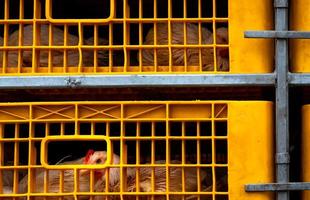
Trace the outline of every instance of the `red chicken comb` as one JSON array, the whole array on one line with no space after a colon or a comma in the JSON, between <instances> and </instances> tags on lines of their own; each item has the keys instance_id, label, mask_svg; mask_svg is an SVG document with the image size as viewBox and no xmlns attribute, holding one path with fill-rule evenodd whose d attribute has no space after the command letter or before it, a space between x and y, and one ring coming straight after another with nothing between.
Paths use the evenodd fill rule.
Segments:
<instances>
[{"instance_id":1,"label":"red chicken comb","mask_svg":"<svg viewBox=\"0 0 310 200\"><path fill-rule=\"evenodd\" d=\"M94 150L90 149L90 151L89 149L84 159L84 164L88 164L87 163L92 155L94 154Z\"/></svg>"},{"instance_id":2,"label":"red chicken comb","mask_svg":"<svg viewBox=\"0 0 310 200\"><path fill-rule=\"evenodd\" d=\"M95 171L95 177L96 179L100 179L103 175L103 173L98 171Z\"/></svg>"}]
</instances>

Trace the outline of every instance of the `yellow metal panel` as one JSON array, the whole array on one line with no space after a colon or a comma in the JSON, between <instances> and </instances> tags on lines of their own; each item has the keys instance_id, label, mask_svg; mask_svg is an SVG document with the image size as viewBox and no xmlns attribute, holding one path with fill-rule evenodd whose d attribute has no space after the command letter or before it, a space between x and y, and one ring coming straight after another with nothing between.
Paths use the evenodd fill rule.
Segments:
<instances>
[{"instance_id":1,"label":"yellow metal panel","mask_svg":"<svg viewBox=\"0 0 310 200\"><path fill-rule=\"evenodd\" d=\"M302 162L301 168L302 172L301 175L303 183L304 182L309 182L310 180L310 173L309 169L310 163L310 156L309 154L310 150L309 139L310 127L309 123L310 115L310 106L308 105L306 105L302 107L302 140L301 138L302 146L301 158ZM307 200L310 199L310 191L302 191L302 197L303 200Z\"/></svg>"},{"instance_id":2,"label":"yellow metal panel","mask_svg":"<svg viewBox=\"0 0 310 200\"><path fill-rule=\"evenodd\" d=\"M230 0L229 9L229 27L230 49L230 53L231 73L253 73L262 72L260 73L272 72L274 64L273 61L273 56L274 52L273 47L273 40L259 39L248 39L244 38L244 31L249 30L273 30L273 1L259 1L237 0L239 1Z\"/></svg>"},{"instance_id":3,"label":"yellow metal panel","mask_svg":"<svg viewBox=\"0 0 310 200\"><path fill-rule=\"evenodd\" d=\"M290 61L291 71L294 72L305 73L309 73L310 71L310 66L309 68L310 60L310 41L306 39L299 39L293 40L294 39L290 40ZM310 8L310 4L309 1L305 0L300 0L292 2L290 5L290 24L291 30L302 31L309 31L310 29L310 23L309 25L310 17L310 13L308 12Z\"/></svg>"},{"instance_id":4,"label":"yellow metal panel","mask_svg":"<svg viewBox=\"0 0 310 200\"><path fill-rule=\"evenodd\" d=\"M231 200L241 200L245 199L262 200L273 199L273 194L268 192L264 193L246 193L244 190L244 184L249 183L266 183L273 182L273 162L274 164L273 141L273 104L264 102L235 102L228 105L229 107L229 135L228 139L229 147L229 159L229 192L231 195Z\"/></svg>"}]
</instances>

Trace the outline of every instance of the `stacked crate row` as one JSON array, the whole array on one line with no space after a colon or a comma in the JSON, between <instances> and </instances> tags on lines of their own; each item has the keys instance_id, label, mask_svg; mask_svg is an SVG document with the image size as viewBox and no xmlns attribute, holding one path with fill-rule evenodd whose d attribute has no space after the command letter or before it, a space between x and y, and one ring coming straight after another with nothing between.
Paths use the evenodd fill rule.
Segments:
<instances>
[{"instance_id":1,"label":"stacked crate row","mask_svg":"<svg viewBox=\"0 0 310 200\"><path fill-rule=\"evenodd\" d=\"M244 1L236 5L227 1L214 2L210 0L203 0L190 3L186 1L153 1L149 2L139 1L103 1L100 8L89 6L101 19L67 19L75 15L79 17L94 17L70 10L71 3L64 3L56 0L43 2L28 0L13 4L9 1L3 1L2 5L4 9L1 18L0 30L3 31L3 39L1 50L1 74L6 75L40 75L105 74L126 74L193 73L197 74L206 73L267 73L273 71L273 58L269 56L273 53L272 40L250 40L243 37L244 29L272 29L273 23L270 19L272 15L272 6L263 2L251 5ZM32 12L26 13L26 6ZM226 53L227 48L235 49ZM90 6L95 2L89 2ZM243 14L239 15L241 9ZM182 37L187 34L187 38Z\"/></svg>"}]
</instances>

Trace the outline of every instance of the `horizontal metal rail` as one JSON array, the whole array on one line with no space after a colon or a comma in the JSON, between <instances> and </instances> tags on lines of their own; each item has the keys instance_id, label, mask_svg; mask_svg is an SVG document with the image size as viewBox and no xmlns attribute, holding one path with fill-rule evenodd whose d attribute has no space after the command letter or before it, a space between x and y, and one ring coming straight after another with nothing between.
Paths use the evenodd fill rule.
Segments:
<instances>
[{"instance_id":1,"label":"horizontal metal rail","mask_svg":"<svg viewBox=\"0 0 310 200\"><path fill-rule=\"evenodd\" d=\"M267 73L265 74L217 74L195 75L151 75L106 75L63 76L6 76L0 77L0 89L31 89L42 88L40 89L49 88L110 88L133 87L168 87L166 86L175 87L209 87L216 86L214 87L235 86L273 86L275 83L275 73Z\"/></svg>"},{"instance_id":2,"label":"horizontal metal rail","mask_svg":"<svg viewBox=\"0 0 310 200\"><path fill-rule=\"evenodd\" d=\"M288 75L288 79L291 86L309 86L310 84L310 73L289 73Z\"/></svg>"},{"instance_id":3,"label":"horizontal metal rail","mask_svg":"<svg viewBox=\"0 0 310 200\"><path fill-rule=\"evenodd\" d=\"M310 32L304 31L245 31L245 35L244 33L245 38L270 38L287 39L310 39Z\"/></svg>"},{"instance_id":4,"label":"horizontal metal rail","mask_svg":"<svg viewBox=\"0 0 310 200\"><path fill-rule=\"evenodd\" d=\"M310 190L310 182L291 182L289 183L279 183L261 184L251 184L245 185L245 191L250 192L261 192L278 191L282 191L301 190Z\"/></svg>"},{"instance_id":5,"label":"horizontal metal rail","mask_svg":"<svg viewBox=\"0 0 310 200\"><path fill-rule=\"evenodd\" d=\"M210 87L214 86L218 87L231 86L274 86L276 82L276 78L274 73L268 73L264 74L218 74L196 75L112 75L114 76L106 75L86 75L82 76L78 75L74 76L6 76L0 77L0 89L12 89L51 88L89 88L98 87L102 88L137 87L163 87L168 86L185 87L183 86L192 87ZM310 73L288 73L288 82L290 86L310 86Z\"/></svg>"}]
</instances>

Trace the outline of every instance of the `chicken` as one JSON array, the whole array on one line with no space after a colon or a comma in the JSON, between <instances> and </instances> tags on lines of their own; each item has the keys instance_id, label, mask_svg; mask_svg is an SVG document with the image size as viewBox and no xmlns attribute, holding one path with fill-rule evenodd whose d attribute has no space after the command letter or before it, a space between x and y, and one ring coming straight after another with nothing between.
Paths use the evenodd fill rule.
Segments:
<instances>
[{"instance_id":1,"label":"chicken","mask_svg":"<svg viewBox=\"0 0 310 200\"><path fill-rule=\"evenodd\" d=\"M139 187L138 191L143 192L152 192L152 168L146 167L142 167L138 169L139 173ZM174 192L182 192L182 168L170 167L169 174L170 179L169 182L169 191ZM166 167L156 167L154 170L154 192L166 192ZM197 183L197 172L195 168L184 168L185 174L186 185L185 186L185 191L197 191L197 185L201 183ZM109 192L120 192L120 168L110 168L109 171ZM127 185L126 190L128 192L133 192L137 191L136 176L136 168L128 168L126 172L127 175L125 179ZM107 175L105 169L101 169L97 171L103 176L96 182L95 188L95 192L105 192L106 186L106 177ZM107 158L106 152L97 152L92 155L89 160L88 164L92 164L105 163ZM113 165L119 164L119 157L114 154L113 157ZM114 200L119 200L121 196L117 195L109 195L109 199ZM206 173L201 170L200 175L201 181L206 177ZM182 196L171 195L169 199L182 199ZM157 200L166 199L166 195L160 196L156 195L155 198ZM159 160L154 163L159 164L164 164L167 162L164 160ZM136 199L135 195L128 195L125 199ZM151 196L139 196L143 199L151 199ZM104 196L96 196L95 200L104 199ZM182 164L178 161L174 160L170 162L173 164Z\"/></svg>"},{"instance_id":2,"label":"chicken","mask_svg":"<svg viewBox=\"0 0 310 200\"><path fill-rule=\"evenodd\" d=\"M98 66L108 66L109 64L109 51L107 50L98 50L97 53L97 60ZM83 61L85 64L85 66L93 66L94 64L94 50L90 50L90 51L83 52ZM109 43L109 41L103 38L99 37L97 42L99 46L100 45L108 45ZM88 38L83 42L87 45L92 46L94 45L94 38L92 37Z\"/></svg>"},{"instance_id":3,"label":"chicken","mask_svg":"<svg viewBox=\"0 0 310 200\"><path fill-rule=\"evenodd\" d=\"M1 194L6 194L4 195L11 194L13 193L12 187L8 186L3 186L2 189L2 193L0 193ZM0 197L1 200L12 200L12 198L10 197Z\"/></svg>"},{"instance_id":4,"label":"chicken","mask_svg":"<svg viewBox=\"0 0 310 200\"><path fill-rule=\"evenodd\" d=\"M90 154L88 161L87 160L86 164L104 164L106 161L108 156L106 151L94 151L91 156ZM116 185L119 183L120 173L120 169L118 168L113 168L113 167L108 169L109 173L109 185ZM96 182L103 177L106 177L106 169L101 169L99 170L95 170L95 182ZM114 154L113 153L112 159L112 163L113 165L117 165L120 164L120 159L118 155ZM80 172L82 175L87 174L89 174L89 170L81 170Z\"/></svg>"},{"instance_id":5,"label":"chicken","mask_svg":"<svg viewBox=\"0 0 310 200\"><path fill-rule=\"evenodd\" d=\"M229 69L229 51L228 47L223 47L225 48L218 48L217 51L217 70L220 71L228 71ZM216 29L216 43L219 44L225 44L227 45L229 41L228 40L228 30L226 27L223 27Z\"/></svg>"},{"instance_id":6,"label":"chicken","mask_svg":"<svg viewBox=\"0 0 310 200\"><path fill-rule=\"evenodd\" d=\"M13 177L14 175L13 170L4 170L2 171L1 169L1 177L0 175L1 181L1 187L2 185L0 192L1 193L2 191L2 194L10 194L14 191L12 191L13 187ZM6 200L6 198L1 198L4 200Z\"/></svg>"},{"instance_id":7,"label":"chicken","mask_svg":"<svg viewBox=\"0 0 310 200\"><path fill-rule=\"evenodd\" d=\"M68 33L67 38L68 38L67 43L70 46L76 46L76 49L67 50L67 66L78 66L79 62L79 52L77 46L79 42L79 38L76 36ZM23 27L23 46L31 48L33 41L33 25L29 25ZM41 25L40 32L40 40L36 45L45 46L49 46L49 25ZM63 66L64 58L64 49L58 49L52 50L53 57L52 60L52 66ZM53 45L58 46L64 46L64 31L56 27L53 27ZM82 50L82 59L83 61L82 66L94 66L94 50ZM106 66L108 63L108 50L97 50L97 58L98 66ZM28 66L26 67L32 66L32 50L26 50L22 52L22 62L21 66L23 67ZM14 51L9 51L8 56L8 67L18 67L18 51L16 50ZM48 66L48 58L49 52L46 50L40 50L39 66ZM19 30L17 30L9 36L8 46L18 46L19 34ZM108 44L108 41L102 38L98 38L98 45L104 45ZM84 45L94 45L92 37L84 41Z\"/></svg>"},{"instance_id":8,"label":"chicken","mask_svg":"<svg viewBox=\"0 0 310 200\"><path fill-rule=\"evenodd\" d=\"M14 171L12 170L1 170L1 176L0 178L2 178L2 185L5 186L11 186L13 185L13 181Z\"/></svg>"},{"instance_id":9,"label":"chicken","mask_svg":"<svg viewBox=\"0 0 310 200\"><path fill-rule=\"evenodd\" d=\"M203 71L214 71L214 51L213 47L201 48L202 68ZM185 45L184 36L184 25L181 23L172 23L171 26L171 45ZM187 38L186 44L191 45L199 45L199 30L198 26L187 22L186 28ZM174 47L171 49L172 57L172 66L185 66L185 53L184 48L178 48ZM157 45L167 45L169 36L168 31L168 24L159 23L157 26ZM187 66L199 66L199 48L186 48L187 60ZM169 52L168 48L157 48L157 66L169 66ZM217 52L217 64L216 71L227 71L229 67L228 55L223 52ZM154 66L154 49L142 49L142 66ZM202 34L201 44L213 44L213 34L207 29L201 26L201 36ZM218 28L217 31L217 44L227 44L228 39L227 28ZM144 42L144 45L154 45L154 30L153 28L149 30ZM225 52L228 52L227 48ZM139 55L138 58L139 61Z\"/></svg>"},{"instance_id":10,"label":"chicken","mask_svg":"<svg viewBox=\"0 0 310 200\"><path fill-rule=\"evenodd\" d=\"M10 194L14 191L12 191L12 187L8 186L3 186L2 191L3 189L3 194Z\"/></svg>"},{"instance_id":11,"label":"chicken","mask_svg":"<svg viewBox=\"0 0 310 200\"><path fill-rule=\"evenodd\" d=\"M58 193L60 190L59 186L60 186L60 170L48 170L48 193ZM65 193L74 192L74 170L63 170L63 192ZM44 191L44 177L47 171L43 169L36 170L35 183L35 187L32 193L38 193ZM78 181L78 185L77 187L79 192L90 192L90 178L89 174L79 175ZM28 187L28 176L26 176L19 182L19 193L27 193ZM87 154L86 156L73 161L69 161L60 163L58 163L64 165L73 164L85 164L85 162L89 157ZM78 196L78 200L88 200L90 196ZM64 196L64 200L73 200L75 196ZM52 200L57 200L59 197L49 197L45 199ZM35 200L44 200L44 197L36 197Z\"/></svg>"}]
</instances>

